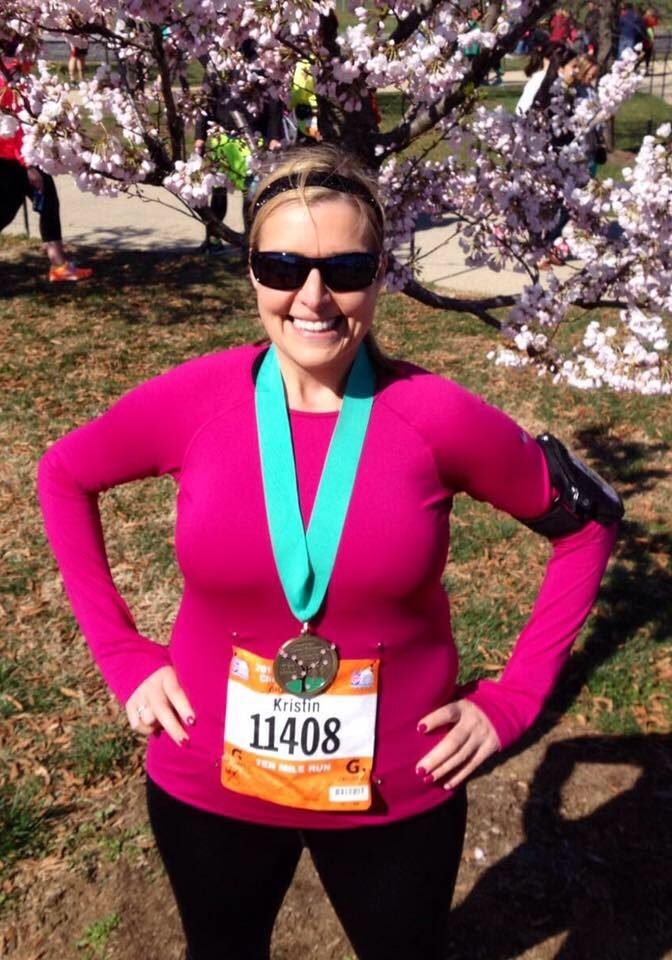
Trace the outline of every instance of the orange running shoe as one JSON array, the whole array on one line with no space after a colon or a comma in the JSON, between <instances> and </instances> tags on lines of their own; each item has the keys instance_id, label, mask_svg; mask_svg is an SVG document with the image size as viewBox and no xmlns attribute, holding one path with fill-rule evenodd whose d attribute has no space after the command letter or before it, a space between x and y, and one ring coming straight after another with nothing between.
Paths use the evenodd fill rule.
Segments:
<instances>
[{"instance_id":1,"label":"orange running shoe","mask_svg":"<svg viewBox=\"0 0 672 960\"><path fill-rule=\"evenodd\" d=\"M76 282L90 278L94 272L92 268L88 268L78 267L70 261L63 264L50 267L48 278L49 282Z\"/></svg>"}]
</instances>

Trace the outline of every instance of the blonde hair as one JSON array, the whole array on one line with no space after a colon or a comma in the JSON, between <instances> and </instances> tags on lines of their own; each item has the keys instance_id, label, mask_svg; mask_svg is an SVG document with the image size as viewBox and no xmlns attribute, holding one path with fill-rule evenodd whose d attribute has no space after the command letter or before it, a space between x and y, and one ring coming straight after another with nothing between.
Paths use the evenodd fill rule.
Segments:
<instances>
[{"instance_id":1,"label":"blonde hair","mask_svg":"<svg viewBox=\"0 0 672 960\"><path fill-rule=\"evenodd\" d=\"M282 162L260 180L251 205L252 217L249 236L249 250L256 249L261 230L268 217L283 206L299 201L307 208L320 201L333 200L338 191L326 186L307 185L308 178L315 174L324 174L325 181L330 174L348 178L360 186L372 199L372 204L362 197L349 193L340 193L341 197L351 202L359 211L361 220L365 224L372 244L379 253L383 249L384 231L384 212L379 199L376 181L353 156L330 144L320 144L294 148L285 152ZM396 371L396 364L384 352L370 330L364 338L374 367L380 373ZM296 184L272 197L255 211L255 198L261 198L263 193L279 180L290 176Z\"/></svg>"},{"instance_id":2,"label":"blonde hair","mask_svg":"<svg viewBox=\"0 0 672 960\"><path fill-rule=\"evenodd\" d=\"M356 206L365 225L372 244L379 251L383 249L384 229L384 215L378 195L376 181L365 170L355 157L328 143L295 148L285 153L282 162L262 178L255 193L255 198L259 198L279 180L290 176L297 186L290 186L267 201L255 211L255 199L252 200L252 220L249 237L249 249L255 249L264 223L272 213L284 206L299 201L307 208L321 201L333 199L339 191L328 186L308 185L307 180L315 175L323 174L326 181L330 175L343 177L355 182L371 197L372 203L355 194L343 192L339 195Z\"/></svg>"},{"instance_id":3,"label":"blonde hair","mask_svg":"<svg viewBox=\"0 0 672 960\"><path fill-rule=\"evenodd\" d=\"M599 74L599 65L597 60L593 57L584 53L578 55L576 59L576 79L581 83L585 83L589 75L593 70L597 69Z\"/></svg>"}]
</instances>

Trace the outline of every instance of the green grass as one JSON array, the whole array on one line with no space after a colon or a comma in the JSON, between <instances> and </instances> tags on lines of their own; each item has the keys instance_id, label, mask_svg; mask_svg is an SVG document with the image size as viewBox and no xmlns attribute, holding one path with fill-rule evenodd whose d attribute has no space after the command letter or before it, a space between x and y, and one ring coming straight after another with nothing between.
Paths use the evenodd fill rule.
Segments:
<instances>
[{"instance_id":1,"label":"green grass","mask_svg":"<svg viewBox=\"0 0 672 960\"><path fill-rule=\"evenodd\" d=\"M112 934L121 924L121 918L117 913L113 912L102 917L90 925L76 944L77 949L85 953L85 960L102 960L106 954L109 941Z\"/></svg>"},{"instance_id":2,"label":"green grass","mask_svg":"<svg viewBox=\"0 0 672 960\"><path fill-rule=\"evenodd\" d=\"M40 676L39 662L23 659L14 660L0 659L0 718L7 718L18 712L25 711L44 714L57 710L68 702L68 697L62 691L69 688L76 679L67 675L63 675L50 685L45 684Z\"/></svg>"},{"instance_id":3,"label":"green grass","mask_svg":"<svg viewBox=\"0 0 672 960\"><path fill-rule=\"evenodd\" d=\"M66 758L77 777L88 782L110 775L114 771L123 769L133 754L136 746L135 737L126 729L117 725L106 724L99 726L78 725L74 728L72 740L68 750Z\"/></svg>"},{"instance_id":4,"label":"green grass","mask_svg":"<svg viewBox=\"0 0 672 960\"><path fill-rule=\"evenodd\" d=\"M636 93L634 97L623 104L616 116L615 123L615 143L616 149L636 152L644 136L655 131L658 126L666 122L672 121L672 106L659 97L644 93Z\"/></svg>"},{"instance_id":5,"label":"green grass","mask_svg":"<svg viewBox=\"0 0 672 960\"><path fill-rule=\"evenodd\" d=\"M30 778L20 783L6 783L0 786L0 865L7 866L19 857L36 856L40 854L46 849L48 842L48 829L44 819L43 805L39 798L39 784Z\"/></svg>"}]
</instances>

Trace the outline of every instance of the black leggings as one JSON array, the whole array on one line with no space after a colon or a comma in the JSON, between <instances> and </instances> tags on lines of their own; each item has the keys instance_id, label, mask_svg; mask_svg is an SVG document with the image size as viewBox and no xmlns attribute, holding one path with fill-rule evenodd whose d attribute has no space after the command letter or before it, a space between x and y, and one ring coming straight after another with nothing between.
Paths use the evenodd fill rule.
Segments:
<instances>
[{"instance_id":1,"label":"black leggings","mask_svg":"<svg viewBox=\"0 0 672 960\"><path fill-rule=\"evenodd\" d=\"M257 825L205 812L178 801L148 779L147 798L150 822L178 904L188 946L188 960L268 960L273 925L292 878L304 846L309 850L326 892L360 960L439 960L443 957L449 912L462 850L466 818L466 795L464 790L432 811L386 825L344 830L303 830Z\"/></svg>"},{"instance_id":2,"label":"black leggings","mask_svg":"<svg viewBox=\"0 0 672 960\"><path fill-rule=\"evenodd\" d=\"M26 168L16 161L0 157L0 232L14 219L25 197L32 200L35 192L29 181ZM39 223L41 240L46 243L60 241L62 238L58 197L53 177L41 171L44 184L43 193L43 204Z\"/></svg>"}]
</instances>

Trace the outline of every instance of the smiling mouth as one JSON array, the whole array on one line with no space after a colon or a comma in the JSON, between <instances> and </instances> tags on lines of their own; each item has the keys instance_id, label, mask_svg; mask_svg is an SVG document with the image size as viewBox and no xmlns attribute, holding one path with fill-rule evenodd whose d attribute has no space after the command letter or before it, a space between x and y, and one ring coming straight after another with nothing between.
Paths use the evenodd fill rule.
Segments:
<instances>
[{"instance_id":1,"label":"smiling mouth","mask_svg":"<svg viewBox=\"0 0 672 960\"><path fill-rule=\"evenodd\" d=\"M313 321L305 320L300 318L294 317L289 318L295 327L299 330L311 333L321 333L334 330L344 318L343 313L336 316L323 320Z\"/></svg>"}]
</instances>

